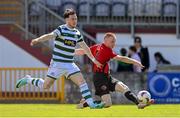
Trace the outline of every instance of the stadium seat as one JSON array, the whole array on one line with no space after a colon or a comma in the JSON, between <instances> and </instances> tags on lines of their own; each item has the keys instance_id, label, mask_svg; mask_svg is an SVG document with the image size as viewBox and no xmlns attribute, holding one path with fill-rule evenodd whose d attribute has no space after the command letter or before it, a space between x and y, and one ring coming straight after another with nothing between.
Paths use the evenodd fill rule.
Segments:
<instances>
[{"instance_id":1,"label":"stadium seat","mask_svg":"<svg viewBox=\"0 0 180 118\"><path fill-rule=\"evenodd\" d=\"M146 0L145 7L145 15L148 16L160 16L161 14L161 7L162 5L161 0L148 0L147 2Z\"/></svg>"},{"instance_id":2,"label":"stadium seat","mask_svg":"<svg viewBox=\"0 0 180 118\"><path fill-rule=\"evenodd\" d=\"M61 6L62 2L61 0L46 0L46 6L55 12L58 12L59 7Z\"/></svg>"},{"instance_id":3,"label":"stadium seat","mask_svg":"<svg viewBox=\"0 0 180 118\"><path fill-rule=\"evenodd\" d=\"M162 0L163 3L169 3L167 2L174 3L175 3L175 5L177 0Z\"/></svg>"},{"instance_id":4,"label":"stadium seat","mask_svg":"<svg viewBox=\"0 0 180 118\"><path fill-rule=\"evenodd\" d=\"M89 12L90 17L92 15L93 5L93 1L91 0L80 0L78 6L78 12L79 16L87 16L88 12ZM87 6L90 5L89 7Z\"/></svg>"},{"instance_id":5,"label":"stadium seat","mask_svg":"<svg viewBox=\"0 0 180 118\"><path fill-rule=\"evenodd\" d=\"M143 0L134 0L134 10L133 9L133 5L132 0L129 1L128 11L128 15L131 16L134 11L134 14L136 16L143 16L144 14L144 2L141 1Z\"/></svg>"},{"instance_id":6,"label":"stadium seat","mask_svg":"<svg viewBox=\"0 0 180 118\"><path fill-rule=\"evenodd\" d=\"M29 6L29 12L30 16L39 16L40 14L40 8L35 2L31 2L31 4ZM43 2L44 1L40 0L39 2Z\"/></svg>"},{"instance_id":7,"label":"stadium seat","mask_svg":"<svg viewBox=\"0 0 180 118\"><path fill-rule=\"evenodd\" d=\"M128 0L113 0L112 2L111 15L114 16L126 16L127 14L128 4Z\"/></svg>"},{"instance_id":8,"label":"stadium seat","mask_svg":"<svg viewBox=\"0 0 180 118\"><path fill-rule=\"evenodd\" d=\"M164 0L162 4L162 12L163 16L176 16L176 7L177 9L176 1L172 0Z\"/></svg>"},{"instance_id":9,"label":"stadium seat","mask_svg":"<svg viewBox=\"0 0 180 118\"><path fill-rule=\"evenodd\" d=\"M95 3L95 12L96 16L109 16L110 14L110 1L108 0L96 0Z\"/></svg>"}]
</instances>

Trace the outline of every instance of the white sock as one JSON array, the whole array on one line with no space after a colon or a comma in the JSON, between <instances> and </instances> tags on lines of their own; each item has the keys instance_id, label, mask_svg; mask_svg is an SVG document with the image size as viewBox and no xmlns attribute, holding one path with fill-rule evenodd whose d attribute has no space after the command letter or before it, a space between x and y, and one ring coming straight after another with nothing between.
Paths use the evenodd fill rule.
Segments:
<instances>
[{"instance_id":1,"label":"white sock","mask_svg":"<svg viewBox=\"0 0 180 118\"><path fill-rule=\"evenodd\" d=\"M28 83L29 83L40 88L43 88L44 80L41 78L35 78L29 77L28 79Z\"/></svg>"},{"instance_id":2,"label":"white sock","mask_svg":"<svg viewBox=\"0 0 180 118\"><path fill-rule=\"evenodd\" d=\"M89 90L87 83L83 83L85 84L80 85L80 90L82 94L82 96L85 100L89 106L94 106L94 103L92 98L91 93Z\"/></svg>"}]
</instances>

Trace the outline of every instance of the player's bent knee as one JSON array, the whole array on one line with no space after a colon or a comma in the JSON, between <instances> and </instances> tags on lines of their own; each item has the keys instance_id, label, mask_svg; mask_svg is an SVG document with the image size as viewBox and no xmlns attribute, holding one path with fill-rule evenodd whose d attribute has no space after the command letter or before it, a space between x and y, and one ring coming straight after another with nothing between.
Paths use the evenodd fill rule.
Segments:
<instances>
[{"instance_id":1,"label":"player's bent knee","mask_svg":"<svg viewBox=\"0 0 180 118\"><path fill-rule=\"evenodd\" d=\"M103 101L105 104L104 108L105 107L106 108L112 106L112 102L110 98L106 99L103 100Z\"/></svg>"},{"instance_id":2,"label":"player's bent knee","mask_svg":"<svg viewBox=\"0 0 180 118\"><path fill-rule=\"evenodd\" d=\"M103 107L107 108L111 106L112 106L112 102L105 102L105 106Z\"/></svg>"},{"instance_id":3,"label":"player's bent knee","mask_svg":"<svg viewBox=\"0 0 180 118\"><path fill-rule=\"evenodd\" d=\"M110 107L112 104L111 98L110 94L105 94L101 96L102 101L105 103L105 107Z\"/></svg>"}]
</instances>

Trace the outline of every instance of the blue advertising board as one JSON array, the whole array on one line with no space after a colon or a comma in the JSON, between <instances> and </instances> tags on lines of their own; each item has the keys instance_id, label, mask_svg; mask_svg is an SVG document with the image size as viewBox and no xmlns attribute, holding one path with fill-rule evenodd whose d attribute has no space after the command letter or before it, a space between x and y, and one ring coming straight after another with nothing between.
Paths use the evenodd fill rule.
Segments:
<instances>
[{"instance_id":1,"label":"blue advertising board","mask_svg":"<svg viewBox=\"0 0 180 118\"><path fill-rule=\"evenodd\" d=\"M152 98L156 100L154 101L157 103L180 103L180 73L149 73L148 76L148 89L151 94Z\"/></svg>"}]
</instances>

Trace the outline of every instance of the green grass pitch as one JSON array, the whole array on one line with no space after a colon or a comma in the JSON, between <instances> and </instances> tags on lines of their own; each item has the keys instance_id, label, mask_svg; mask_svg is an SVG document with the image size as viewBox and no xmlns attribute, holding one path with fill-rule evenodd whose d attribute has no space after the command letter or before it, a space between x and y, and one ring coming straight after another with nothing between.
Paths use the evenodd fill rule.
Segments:
<instances>
[{"instance_id":1,"label":"green grass pitch","mask_svg":"<svg viewBox=\"0 0 180 118\"><path fill-rule=\"evenodd\" d=\"M144 117L167 117L175 117L180 118L180 104L172 105L173 104L163 105L165 104L159 105L152 105L144 109L136 109L138 108L134 105L113 105L113 106L109 108L99 109L91 109L87 108L83 109L76 109L76 105L74 104L0 104L0 117L127 117L137 117L135 118Z\"/></svg>"}]
</instances>

